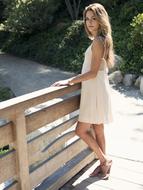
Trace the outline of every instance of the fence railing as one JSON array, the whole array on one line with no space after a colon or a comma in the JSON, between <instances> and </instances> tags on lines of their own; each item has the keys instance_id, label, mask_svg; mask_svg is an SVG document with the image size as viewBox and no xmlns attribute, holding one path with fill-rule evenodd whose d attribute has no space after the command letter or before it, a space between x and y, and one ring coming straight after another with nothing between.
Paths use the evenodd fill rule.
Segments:
<instances>
[{"instance_id":1,"label":"fence railing","mask_svg":"<svg viewBox=\"0 0 143 190\"><path fill-rule=\"evenodd\" d=\"M90 162L95 158L95 155L89 150L84 142L75 135L74 130L77 121L80 97L80 85L78 84L68 87L52 87L44 89L8 100L0 103L0 118L5 119L6 123L0 126L0 148L9 145L10 149L7 153L0 155L0 185L8 180L8 185L5 189L18 190L30 190L34 188L39 189L48 189L54 190L58 189Z\"/></svg>"}]
</instances>

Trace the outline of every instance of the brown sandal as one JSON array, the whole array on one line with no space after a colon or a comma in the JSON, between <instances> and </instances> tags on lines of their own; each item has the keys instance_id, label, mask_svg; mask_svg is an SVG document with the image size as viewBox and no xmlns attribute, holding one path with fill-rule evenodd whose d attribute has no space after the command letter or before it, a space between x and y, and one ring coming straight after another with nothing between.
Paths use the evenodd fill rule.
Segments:
<instances>
[{"instance_id":1,"label":"brown sandal","mask_svg":"<svg viewBox=\"0 0 143 190\"><path fill-rule=\"evenodd\" d=\"M101 166L102 174L100 176L102 179L107 180L108 180L109 176L110 176L110 172L112 164L112 160L107 160L109 161L105 161Z\"/></svg>"},{"instance_id":2,"label":"brown sandal","mask_svg":"<svg viewBox=\"0 0 143 190\"><path fill-rule=\"evenodd\" d=\"M97 177L101 171L101 166L99 166L101 165L97 166L93 172L88 176L90 177Z\"/></svg>"}]
</instances>

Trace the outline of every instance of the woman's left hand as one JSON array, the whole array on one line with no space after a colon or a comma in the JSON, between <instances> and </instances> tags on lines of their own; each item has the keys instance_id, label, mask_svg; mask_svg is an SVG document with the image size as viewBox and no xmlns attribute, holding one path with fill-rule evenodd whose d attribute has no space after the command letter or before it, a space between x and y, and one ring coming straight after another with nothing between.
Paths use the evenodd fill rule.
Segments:
<instances>
[{"instance_id":1,"label":"woman's left hand","mask_svg":"<svg viewBox=\"0 0 143 190\"><path fill-rule=\"evenodd\" d=\"M68 80L62 80L58 81L52 84L51 87L54 86L65 86L69 85Z\"/></svg>"}]
</instances>

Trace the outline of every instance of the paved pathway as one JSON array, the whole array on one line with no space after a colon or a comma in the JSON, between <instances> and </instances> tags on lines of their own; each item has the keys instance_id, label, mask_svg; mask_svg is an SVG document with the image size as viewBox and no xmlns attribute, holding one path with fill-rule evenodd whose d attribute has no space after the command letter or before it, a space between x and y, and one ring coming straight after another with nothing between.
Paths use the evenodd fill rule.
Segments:
<instances>
[{"instance_id":1,"label":"paved pathway","mask_svg":"<svg viewBox=\"0 0 143 190\"><path fill-rule=\"evenodd\" d=\"M5 83L6 86L10 87L13 92L17 96L32 92L49 86L54 82L60 79L64 79L72 76L74 74L70 73L61 71L60 70L45 66L33 61L28 60L19 58L5 54L0 54L0 76L1 80Z\"/></svg>"},{"instance_id":2,"label":"paved pathway","mask_svg":"<svg viewBox=\"0 0 143 190\"><path fill-rule=\"evenodd\" d=\"M88 178L88 173L94 168L97 163L96 162L93 166L93 162L88 168L84 168L88 171L84 170L61 189L66 190L76 189L89 190L129 190L139 190L143 189L143 153L142 149L143 145L143 96L141 96L138 89L125 87L119 84L116 88L112 86L112 98L114 114L114 123L105 126L105 129L107 141L107 148L108 152L113 159L113 166L111 174L111 179L108 181L98 181L94 178L92 179ZM6 85L10 87L17 96L47 87L52 83L57 80L67 78L73 75L73 74L48 67L29 60L22 59L7 55L1 54L0 57L0 76Z\"/></svg>"}]
</instances>

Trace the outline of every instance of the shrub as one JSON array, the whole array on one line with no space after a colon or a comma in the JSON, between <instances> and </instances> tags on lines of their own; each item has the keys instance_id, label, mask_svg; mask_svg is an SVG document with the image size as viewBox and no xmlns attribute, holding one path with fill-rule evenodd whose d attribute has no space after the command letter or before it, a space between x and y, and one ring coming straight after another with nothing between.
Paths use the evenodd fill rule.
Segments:
<instances>
[{"instance_id":1,"label":"shrub","mask_svg":"<svg viewBox=\"0 0 143 190\"><path fill-rule=\"evenodd\" d=\"M126 72L137 73L135 74L140 74L142 73L143 65L143 13L141 13L134 17L131 23L131 27L132 27L130 32L130 36L128 40L127 48L128 52L126 56L127 63L121 66L122 71Z\"/></svg>"},{"instance_id":2,"label":"shrub","mask_svg":"<svg viewBox=\"0 0 143 190\"><path fill-rule=\"evenodd\" d=\"M16 35L18 34L13 34L5 44L5 45L2 50L19 56L24 57L30 58L39 62L47 64L47 65L57 67L66 70L77 72L79 72L81 68L81 65L83 61L84 54L83 54L88 44L88 39L84 32L83 26L83 22L81 21L74 21L71 26L70 24L72 23L58 23L58 25L51 28L47 31L39 33L32 35L25 34L21 36Z\"/></svg>"},{"instance_id":3,"label":"shrub","mask_svg":"<svg viewBox=\"0 0 143 190\"><path fill-rule=\"evenodd\" d=\"M128 24L129 23L131 22L134 15L138 15L137 14L142 12L143 10L143 1L139 0L130 0L128 1L127 1L122 5L119 17L120 21L120 23L124 22Z\"/></svg>"},{"instance_id":4,"label":"shrub","mask_svg":"<svg viewBox=\"0 0 143 190\"><path fill-rule=\"evenodd\" d=\"M10 88L6 87L0 87L0 101L8 100L9 99L13 97L14 95Z\"/></svg>"},{"instance_id":5,"label":"shrub","mask_svg":"<svg viewBox=\"0 0 143 190\"><path fill-rule=\"evenodd\" d=\"M88 41L84 31L82 22L80 21L73 22L69 21L69 18L65 3L59 3L63 1L61 0L16 0L4 0L9 3L7 11L9 7L9 16L7 22L7 27L9 27L11 31L14 31L10 37L3 46L2 50L9 52L22 57L30 58L39 62L58 67L62 69L78 72L80 71L81 65L84 56L83 53L88 45ZM128 1L120 0L101 0L96 1L104 5L108 12L109 13L112 26L114 46L116 54L122 56L127 63L122 65L122 70L125 72L129 72L129 71L137 73L139 72L140 66L135 67L138 61L137 57L138 58L142 56L139 53L141 47L135 48L136 46L134 41L135 37L135 27L131 26L130 23L132 20L133 16L143 11L143 1L139 0L126 0ZM85 6L90 3L94 3L94 0L90 0L88 1L81 1L81 4L79 12L80 17L82 17L82 12ZM60 7L54 7L54 10L50 9L53 14L48 13L48 6L46 9L47 1L49 6L55 5ZM48 19L43 22L43 18L41 22L37 19L42 18L43 14L48 15L44 17ZM45 3L43 8L37 4L42 2L46 2ZM23 1L28 4L20 4L17 2L22 2ZM3 45L4 38L0 37ZM33 15L36 21L31 20ZM36 10L29 13L28 9L29 10ZM52 18L50 23L50 14ZM36 9L32 9L33 5ZM16 23L14 18L17 18ZM137 37L139 39L143 36ZM36 13L37 6L39 10L38 9ZM51 1L51 5L49 3ZM15 11L15 7L17 7Z\"/></svg>"},{"instance_id":6,"label":"shrub","mask_svg":"<svg viewBox=\"0 0 143 190\"><path fill-rule=\"evenodd\" d=\"M0 22L3 22L4 20L4 13L5 5L3 1L4 0L0 0Z\"/></svg>"},{"instance_id":7,"label":"shrub","mask_svg":"<svg viewBox=\"0 0 143 190\"><path fill-rule=\"evenodd\" d=\"M38 31L42 31L48 28L48 26L52 23L54 18L54 14L58 8L61 3L61 0L27 0L23 1L13 0L6 0L6 5L7 5L5 13L7 15L7 19L5 23L6 29L17 33L29 33L29 34L34 32L34 33Z\"/></svg>"},{"instance_id":8,"label":"shrub","mask_svg":"<svg viewBox=\"0 0 143 190\"><path fill-rule=\"evenodd\" d=\"M87 46L87 38L85 35L83 27L83 22L79 20L74 22L73 22L71 26L68 27L64 36L64 37L58 47L58 53L56 59L56 63L60 63L60 61L66 70L70 70L75 72L79 72L81 68L81 64L83 61L83 53L85 49L85 46Z\"/></svg>"}]
</instances>

